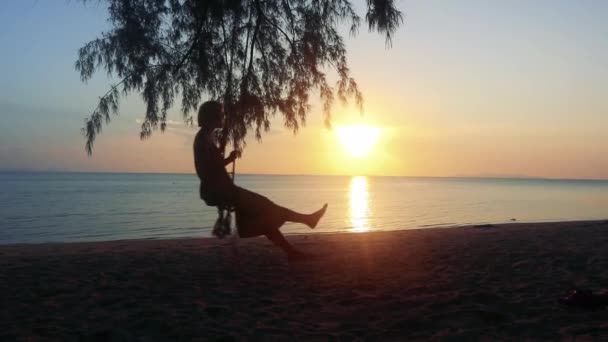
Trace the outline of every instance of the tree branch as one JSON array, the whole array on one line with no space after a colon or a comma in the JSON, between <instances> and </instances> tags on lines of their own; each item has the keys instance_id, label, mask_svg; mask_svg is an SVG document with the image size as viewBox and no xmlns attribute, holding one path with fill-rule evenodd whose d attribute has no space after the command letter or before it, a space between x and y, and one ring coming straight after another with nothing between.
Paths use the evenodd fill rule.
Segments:
<instances>
[{"instance_id":1,"label":"tree branch","mask_svg":"<svg viewBox=\"0 0 608 342\"><path fill-rule=\"evenodd\" d=\"M263 13L260 6L259 1L256 1L256 8L259 14L257 19L253 34L250 52L249 60L249 64L247 74L247 79L248 81L250 74L251 76L253 61L253 56L254 52L255 42L257 40L257 36L259 28L261 24L262 18Z\"/></svg>"},{"instance_id":2,"label":"tree branch","mask_svg":"<svg viewBox=\"0 0 608 342\"><path fill-rule=\"evenodd\" d=\"M201 20L201 24L197 31L193 40L193 42L189 49L178 64L176 66L174 71L176 71L180 69L189 57L190 55L193 51L203 30L205 22L203 17ZM206 16L206 11L205 14Z\"/></svg>"},{"instance_id":3,"label":"tree branch","mask_svg":"<svg viewBox=\"0 0 608 342\"><path fill-rule=\"evenodd\" d=\"M278 25L272 21L268 19L264 12L260 9L259 8L259 13L260 17L266 21L280 32L285 38L291 46L292 50L292 51L296 51L295 43L293 41L285 31Z\"/></svg>"}]
</instances>

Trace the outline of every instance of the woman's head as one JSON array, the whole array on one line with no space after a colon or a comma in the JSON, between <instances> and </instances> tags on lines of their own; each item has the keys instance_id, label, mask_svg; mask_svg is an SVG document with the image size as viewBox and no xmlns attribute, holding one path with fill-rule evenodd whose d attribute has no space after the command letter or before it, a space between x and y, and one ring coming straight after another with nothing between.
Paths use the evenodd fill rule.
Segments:
<instances>
[{"instance_id":1,"label":"woman's head","mask_svg":"<svg viewBox=\"0 0 608 342\"><path fill-rule=\"evenodd\" d=\"M220 128L222 126L223 114L223 107L221 103L217 101L207 101L200 106L198 113L198 127L204 127L210 129Z\"/></svg>"}]
</instances>

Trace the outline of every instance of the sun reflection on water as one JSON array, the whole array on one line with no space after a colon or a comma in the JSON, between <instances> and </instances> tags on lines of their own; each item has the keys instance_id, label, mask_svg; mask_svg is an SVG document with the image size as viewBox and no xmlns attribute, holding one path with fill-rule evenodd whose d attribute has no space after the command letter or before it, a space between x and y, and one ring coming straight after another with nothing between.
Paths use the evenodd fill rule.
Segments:
<instances>
[{"instance_id":1,"label":"sun reflection on water","mask_svg":"<svg viewBox=\"0 0 608 342\"><path fill-rule=\"evenodd\" d=\"M367 178L363 176L352 177L350 188L350 198L351 220L352 225L351 232L366 232L370 230L368 219L370 212L368 202L369 198Z\"/></svg>"}]
</instances>

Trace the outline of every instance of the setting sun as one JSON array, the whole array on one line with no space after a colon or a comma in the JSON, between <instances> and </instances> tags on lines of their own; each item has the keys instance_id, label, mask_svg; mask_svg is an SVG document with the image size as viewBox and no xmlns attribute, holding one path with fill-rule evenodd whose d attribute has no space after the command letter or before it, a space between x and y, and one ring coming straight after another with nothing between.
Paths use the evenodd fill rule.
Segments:
<instances>
[{"instance_id":1,"label":"setting sun","mask_svg":"<svg viewBox=\"0 0 608 342\"><path fill-rule=\"evenodd\" d=\"M343 126L337 127L337 135L342 145L349 154L354 157L361 157L367 155L372 149L379 137L380 133L380 129L376 127L372 127L363 125L356 125L352 126Z\"/></svg>"}]
</instances>

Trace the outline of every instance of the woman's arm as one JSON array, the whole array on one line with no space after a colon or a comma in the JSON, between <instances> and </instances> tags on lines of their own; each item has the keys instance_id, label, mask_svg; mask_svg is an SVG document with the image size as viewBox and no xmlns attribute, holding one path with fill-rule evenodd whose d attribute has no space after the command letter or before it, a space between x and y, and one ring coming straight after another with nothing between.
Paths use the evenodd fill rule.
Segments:
<instances>
[{"instance_id":1,"label":"woman's arm","mask_svg":"<svg viewBox=\"0 0 608 342\"><path fill-rule=\"evenodd\" d=\"M225 166L235 161L237 157L237 151L232 151L228 157L224 160L224 166Z\"/></svg>"}]
</instances>

